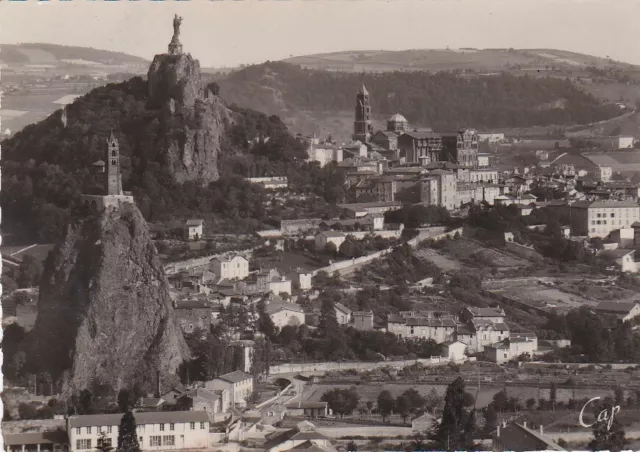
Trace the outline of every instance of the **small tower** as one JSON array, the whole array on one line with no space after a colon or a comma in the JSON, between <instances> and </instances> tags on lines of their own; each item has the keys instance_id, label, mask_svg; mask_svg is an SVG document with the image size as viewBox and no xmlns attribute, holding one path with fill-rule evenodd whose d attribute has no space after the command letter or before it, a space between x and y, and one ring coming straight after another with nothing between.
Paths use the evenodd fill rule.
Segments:
<instances>
[{"instance_id":1,"label":"small tower","mask_svg":"<svg viewBox=\"0 0 640 452\"><path fill-rule=\"evenodd\" d=\"M355 111L354 131L353 140L358 140L364 143L368 143L374 130L371 122L371 111L369 95L364 83L357 95L357 99Z\"/></svg>"},{"instance_id":2,"label":"small tower","mask_svg":"<svg viewBox=\"0 0 640 452\"><path fill-rule=\"evenodd\" d=\"M119 159L119 144L112 131L111 132L110 136L107 140L106 166L105 177L106 181L105 185L106 191L105 195L123 195Z\"/></svg>"}]
</instances>

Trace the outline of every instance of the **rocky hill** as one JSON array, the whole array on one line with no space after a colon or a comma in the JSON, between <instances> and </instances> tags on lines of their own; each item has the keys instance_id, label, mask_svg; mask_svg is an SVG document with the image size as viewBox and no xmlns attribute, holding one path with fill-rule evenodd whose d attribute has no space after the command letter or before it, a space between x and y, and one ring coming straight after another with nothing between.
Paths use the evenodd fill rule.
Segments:
<instances>
[{"instance_id":1,"label":"rocky hill","mask_svg":"<svg viewBox=\"0 0 640 452\"><path fill-rule=\"evenodd\" d=\"M31 358L35 367L50 373L56 381L63 381L65 390L74 392L100 384L105 384L116 390L149 381L149 377L159 370L163 379L170 379L189 353L171 306L168 283L141 213L133 204L122 203L119 208L89 212L84 219L68 226L63 240L47 258L38 303L39 314L32 335Z\"/></svg>"}]
</instances>

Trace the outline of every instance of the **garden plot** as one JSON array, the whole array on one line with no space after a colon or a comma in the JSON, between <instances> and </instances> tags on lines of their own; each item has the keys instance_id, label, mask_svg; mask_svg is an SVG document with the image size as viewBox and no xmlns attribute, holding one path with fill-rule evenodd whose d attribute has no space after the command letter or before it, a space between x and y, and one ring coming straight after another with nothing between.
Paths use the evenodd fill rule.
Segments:
<instances>
[{"instance_id":1,"label":"garden plot","mask_svg":"<svg viewBox=\"0 0 640 452\"><path fill-rule=\"evenodd\" d=\"M520 267L526 267L530 265L529 261L513 256L495 249L486 247L479 243L468 239L460 239L458 240L450 240L443 242L442 248L437 250L451 258L459 261L468 262L475 267L513 268Z\"/></svg>"},{"instance_id":2,"label":"garden plot","mask_svg":"<svg viewBox=\"0 0 640 452\"><path fill-rule=\"evenodd\" d=\"M584 305L589 306L595 306L596 302L585 297L572 293L566 293L554 287L550 287L533 283L526 285L520 285L498 289L491 290L491 292L496 293L524 304L544 309L549 309L570 310Z\"/></svg>"},{"instance_id":3,"label":"garden plot","mask_svg":"<svg viewBox=\"0 0 640 452\"><path fill-rule=\"evenodd\" d=\"M446 255L442 254L436 250L429 248L425 248L414 251L414 253L417 258L421 260L431 262L445 272L460 270L463 266L459 261L452 259Z\"/></svg>"}]
</instances>

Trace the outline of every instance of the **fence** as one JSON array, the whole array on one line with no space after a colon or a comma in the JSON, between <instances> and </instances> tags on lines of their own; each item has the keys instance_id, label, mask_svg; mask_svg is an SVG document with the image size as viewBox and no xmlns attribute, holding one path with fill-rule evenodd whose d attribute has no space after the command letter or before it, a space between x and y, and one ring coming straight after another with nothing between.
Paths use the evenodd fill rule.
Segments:
<instances>
[{"instance_id":1,"label":"fence","mask_svg":"<svg viewBox=\"0 0 640 452\"><path fill-rule=\"evenodd\" d=\"M328 266L314 270L311 275L314 276L323 271L331 274L337 271L342 274L346 274L351 272L359 265L365 264L392 252L395 246L364 256L348 260L333 263ZM428 239L436 240L440 240L446 237L451 238L457 233L463 235L463 227L446 232L444 227L437 228L431 228L420 232L418 236L406 242L410 246L415 247L420 241Z\"/></svg>"},{"instance_id":2,"label":"fence","mask_svg":"<svg viewBox=\"0 0 640 452\"><path fill-rule=\"evenodd\" d=\"M328 362L306 363L289 363L276 365L269 367L269 374L274 375L291 373L322 372L349 370L370 370L378 368L390 367L399 368L415 364L430 365L446 364L452 362L446 357L430 357L432 358L394 361L366 362Z\"/></svg>"}]
</instances>

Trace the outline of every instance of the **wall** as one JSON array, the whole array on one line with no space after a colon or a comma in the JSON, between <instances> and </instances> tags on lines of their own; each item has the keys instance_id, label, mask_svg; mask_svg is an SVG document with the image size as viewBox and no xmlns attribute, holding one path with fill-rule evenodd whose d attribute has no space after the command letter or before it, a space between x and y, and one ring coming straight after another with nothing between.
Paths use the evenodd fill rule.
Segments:
<instances>
[{"instance_id":1,"label":"wall","mask_svg":"<svg viewBox=\"0 0 640 452\"><path fill-rule=\"evenodd\" d=\"M433 365L446 364L450 362L447 357L431 357L433 358L395 361L365 362L329 362L307 363L288 363L271 366L268 371L270 375L311 372L313 373L353 369L358 370L369 370L377 368L390 367L400 368L418 363L425 365Z\"/></svg>"},{"instance_id":2,"label":"wall","mask_svg":"<svg viewBox=\"0 0 640 452\"><path fill-rule=\"evenodd\" d=\"M528 259L532 259L539 260L543 258L534 248L530 248L519 244L515 242L509 241L505 243L505 248L509 251L523 258Z\"/></svg>"},{"instance_id":3,"label":"wall","mask_svg":"<svg viewBox=\"0 0 640 452\"><path fill-rule=\"evenodd\" d=\"M350 426L348 427L321 427L315 428L318 432L332 438L339 438L347 436L378 437L387 437L408 436L413 435L412 427L399 427L377 426L367 426L363 427L359 426Z\"/></svg>"},{"instance_id":4,"label":"wall","mask_svg":"<svg viewBox=\"0 0 640 452\"><path fill-rule=\"evenodd\" d=\"M355 270L356 266L368 263L393 251L394 247L393 247L358 258L333 263L329 266L317 269L312 272L312 276L316 276L319 272L324 271L331 275L337 271L341 274L347 274ZM408 245L414 247L421 241L427 239L439 240L448 237L453 237L456 233L463 234L463 227L446 232L444 227L430 228L421 231L418 236L406 242Z\"/></svg>"}]
</instances>

